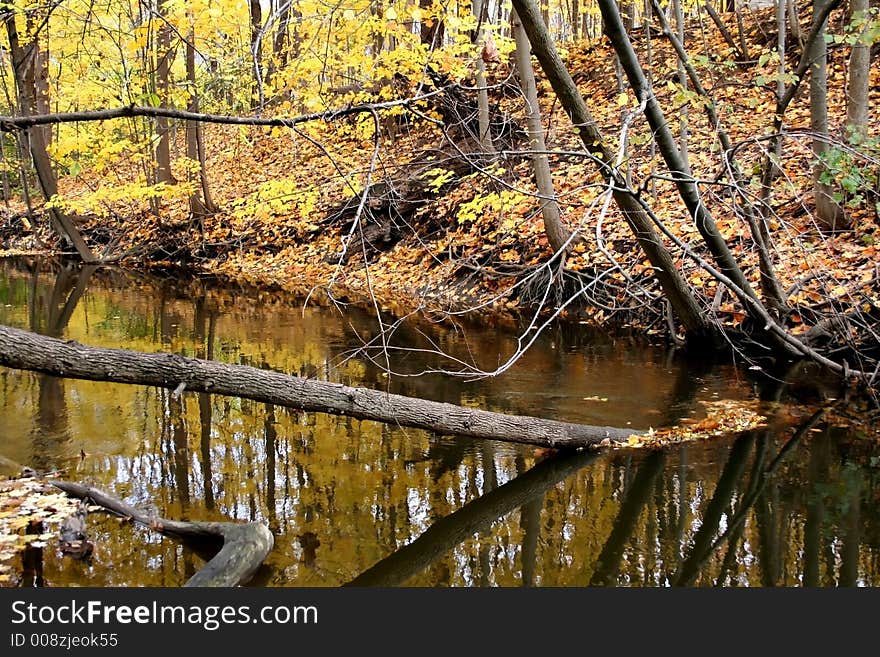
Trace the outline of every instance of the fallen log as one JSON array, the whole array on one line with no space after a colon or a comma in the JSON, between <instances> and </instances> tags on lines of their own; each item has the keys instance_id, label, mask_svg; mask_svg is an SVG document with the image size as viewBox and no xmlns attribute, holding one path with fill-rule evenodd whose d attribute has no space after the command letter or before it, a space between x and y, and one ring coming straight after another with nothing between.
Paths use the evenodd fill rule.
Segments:
<instances>
[{"instance_id":1,"label":"fallen log","mask_svg":"<svg viewBox=\"0 0 880 657\"><path fill-rule=\"evenodd\" d=\"M0 365L64 377L121 383L159 386L180 392L185 390L239 397L310 412L320 412L389 423L393 425L430 430L437 433L536 445L554 448L582 448L608 440L622 442L643 432L622 428L579 424L526 416L510 415L312 379L308 379L253 367L185 357L168 353L147 353L118 349L91 347L72 341L66 341L0 325Z\"/></svg>"},{"instance_id":2,"label":"fallen log","mask_svg":"<svg viewBox=\"0 0 880 657\"><path fill-rule=\"evenodd\" d=\"M255 522L244 523L222 522L187 522L149 516L135 508L95 488L74 482L55 480L49 480L51 484L69 495L91 502L111 512L150 528L163 534L187 540L222 542L222 549L185 583L184 587L230 587L248 582L273 547L274 541L273 535L265 525Z\"/></svg>"}]
</instances>

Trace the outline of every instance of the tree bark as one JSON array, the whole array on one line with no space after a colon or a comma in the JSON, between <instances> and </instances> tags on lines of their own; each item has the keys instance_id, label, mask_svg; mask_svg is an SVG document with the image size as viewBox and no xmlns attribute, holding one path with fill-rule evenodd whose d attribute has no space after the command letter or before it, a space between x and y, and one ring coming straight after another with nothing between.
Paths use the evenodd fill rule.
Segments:
<instances>
[{"instance_id":1,"label":"tree bark","mask_svg":"<svg viewBox=\"0 0 880 657\"><path fill-rule=\"evenodd\" d=\"M645 114L660 152L675 181L680 196L705 243L722 273L732 281L739 289L737 296L751 316L753 307L762 305L719 231L714 219L701 198L696 184L682 158L673 135L645 76L632 45L626 33L614 0L598 0L609 40L617 53L631 85L641 101L645 102Z\"/></svg>"},{"instance_id":2,"label":"tree bark","mask_svg":"<svg viewBox=\"0 0 880 657\"><path fill-rule=\"evenodd\" d=\"M159 22L156 39L157 56L156 71L156 84L160 106L167 108L170 103L170 68L174 55L171 45L171 28L167 21L167 0L159 0L158 4ZM159 115L155 117L155 123L158 140L155 153L157 182L172 184L176 182L173 176L171 168L170 139L170 129L167 117Z\"/></svg>"},{"instance_id":3,"label":"tree bark","mask_svg":"<svg viewBox=\"0 0 880 657\"><path fill-rule=\"evenodd\" d=\"M207 522L185 522L150 516L127 504L95 488L75 482L50 480L51 484L71 496L90 501L107 510L164 534L186 540L222 542L222 547L202 568L185 583L183 587L230 587L247 583L262 563L274 545L274 537L267 527L261 523Z\"/></svg>"},{"instance_id":4,"label":"tree bark","mask_svg":"<svg viewBox=\"0 0 880 657\"><path fill-rule=\"evenodd\" d=\"M685 71L696 93L705 99L704 107L709 123L719 140L727 161L738 190L747 189L748 183L733 154L733 148L728 134L722 126L717 113L714 100L704 88L678 37L673 31L667 20L658 0L651 0L653 12L660 23L663 34L667 37L677 54L680 64ZM750 198L745 194L739 193L743 211L758 251L761 286L765 301L773 310L777 317L783 316L787 310L786 296L776 275L770 250L770 237L766 222L755 208Z\"/></svg>"},{"instance_id":5,"label":"tree bark","mask_svg":"<svg viewBox=\"0 0 880 657\"><path fill-rule=\"evenodd\" d=\"M29 61L28 68L28 83L33 89L33 102L32 111L36 114L44 114L50 112L50 99L48 75L49 54L48 49L48 39L46 39L46 47L42 46L39 34L39 27L35 25L35 16L31 13L27 14L27 32L32 35L32 40L28 45L27 49ZM52 144L53 132L50 125L40 131L44 144L48 145Z\"/></svg>"},{"instance_id":6,"label":"tree bark","mask_svg":"<svg viewBox=\"0 0 880 657\"><path fill-rule=\"evenodd\" d=\"M791 34L797 41L799 45L803 48L805 43L801 27L796 0L785 0L787 5L787 11L789 23L789 30Z\"/></svg>"},{"instance_id":7,"label":"tree bark","mask_svg":"<svg viewBox=\"0 0 880 657\"><path fill-rule=\"evenodd\" d=\"M90 347L71 341L65 341L0 325L0 365L72 378L146 385L241 397L310 412L322 412L428 430L439 433L559 448L581 448L607 440L625 441L629 436L643 432L622 428L577 424L526 416L509 415L311 379L302 378L268 370L191 358L165 353L150 354L125 350Z\"/></svg>"},{"instance_id":8,"label":"tree bark","mask_svg":"<svg viewBox=\"0 0 880 657\"><path fill-rule=\"evenodd\" d=\"M613 167L614 157L607 147L596 123L553 43L546 27L541 20L540 13L533 0L513 0L513 5L528 36L532 48L563 107L569 115L587 151L597 158L601 174L613 185L613 196L641 247L654 267L655 274L678 317L692 337L704 338L715 335L717 329L708 319L697 303L646 213L633 193Z\"/></svg>"},{"instance_id":9,"label":"tree bark","mask_svg":"<svg viewBox=\"0 0 880 657\"><path fill-rule=\"evenodd\" d=\"M683 163L689 173L690 171L688 145L689 126L688 121L689 106L686 101L679 111L680 117L680 125L679 146ZM676 21L676 35L678 40L684 48L685 40L685 27L684 14L682 6L682 0L673 0L673 9ZM679 57L678 66L678 81L684 92L687 92L688 86L688 79L684 61Z\"/></svg>"},{"instance_id":10,"label":"tree bark","mask_svg":"<svg viewBox=\"0 0 880 657\"><path fill-rule=\"evenodd\" d=\"M849 67L849 74L847 88L847 125L853 133L862 133L867 129L869 114L869 94L870 46L862 41L861 35L865 30L864 26L859 32L859 40L852 45ZM854 20L868 20L869 0L851 0L850 5Z\"/></svg>"},{"instance_id":11,"label":"tree bark","mask_svg":"<svg viewBox=\"0 0 880 657\"><path fill-rule=\"evenodd\" d=\"M529 145L536 185L540 198L545 230L551 248L555 253L564 248L571 234L562 222L549 163L535 77L531 61L531 50L528 38L515 9L511 13L511 27L516 41L516 68L521 88L527 104L527 118Z\"/></svg>"},{"instance_id":12,"label":"tree bark","mask_svg":"<svg viewBox=\"0 0 880 657\"><path fill-rule=\"evenodd\" d=\"M189 206L191 215L200 220L207 214L217 210L211 196L208 182L202 135L201 122L186 122L186 142L187 158L199 163L198 184L189 199ZM195 60L194 33L192 29L187 37L185 63L190 96L188 111L198 113L200 108L196 77Z\"/></svg>"},{"instance_id":13,"label":"tree bark","mask_svg":"<svg viewBox=\"0 0 880 657\"><path fill-rule=\"evenodd\" d=\"M718 29L725 41L736 53L739 59L745 59L746 57L745 53L741 52L739 47L729 30L715 9L709 3L705 3L704 8ZM734 10L733 1L731 1L731 10Z\"/></svg>"},{"instance_id":14,"label":"tree bark","mask_svg":"<svg viewBox=\"0 0 880 657\"><path fill-rule=\"evenodd\" d=\"M277 70L283 70L287 66L291 48L289 32L289 27L292 9L292 0L284 0L278 11L278 25L275 32L272 43L273 56L266 75L266 83L268 84ZM293 53L295 57L297 53Z\"/></svg>"},{"instance_id":15,"label":"tree bark","mask_svg":"<svg viewBox=\"0 0 880 657\"><path fill-rule=\"evenodd\" d=\"M817 37L809 43L808 58L811 64L810 71L810 130L815 136L812 147L816 160L813 168L814 198L817 220L825 228L831 231L848 228L850 221L843 209L833 197L834 189L822 180L826 169L822 157L828 148L827 71L827 45L824 37L827 15L823 11L823 5L830 4L830 0L817 0L813 5L813 31Z\"/></svg>"},{"instance_id":16,"label":"tree bark","mask_svg":"<svg viewBox=\"0 0 880 657\"><path fill-rule=\"evenodd\" d=\"M785 94L785 83L784 78L786 67L786 44L787 38L786 7L786 0L776 0L775 13L777 28L777 53L779 60L777 71L777 77L776 100L777 104ZM781 140L777 140L775 152L776 160L775 169L773 173L774 178L778 175L782 174L781 166L782 150L782 144Z\"/></svg>"},{"instance_id":17,"label":"tree bark","mask_svg":"<svg viewBox=\"0 0 880 657\"><path fill-rule=\"evenodd\" d=\"M472 10L478 22L478 28L473 36L473 40L479 51L476 65L477 69L476 77L478 108L478 142L483 152L487 154L494 154L495 150L490 129L490 115L485 63L482 54L485 41L485 34L483 26L486 9L486 0L472 0Z\"/></svg>"}]
</instances>

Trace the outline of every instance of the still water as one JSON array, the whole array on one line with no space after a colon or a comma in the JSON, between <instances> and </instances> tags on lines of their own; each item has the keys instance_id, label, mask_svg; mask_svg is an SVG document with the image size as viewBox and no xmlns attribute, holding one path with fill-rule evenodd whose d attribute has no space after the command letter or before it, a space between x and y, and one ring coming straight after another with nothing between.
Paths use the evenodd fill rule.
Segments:
<instances>
[{"instance_id":1,"label":"still water","mask_svg":"<svg viewBox=\"0 0 880 657\"><path fill-rule=\"evenodd\" d=\"M84 270L56 263L0 261L0 323L95 345L180 353L490 409L593 424L658 428L705 414L705 403L721 399L777 399L765 407L766 429L654 451L618 449L546 457L525 446L444 436L372 422L290 410L239 399L137 386L70 380L0 368L0 455L41 470L62 470L65 478L93 485L159 516L191 520L254 519L267 523L277 539L253 586L405 585L410 586L667 586L880 585L880 516L877 511L880 448L854 431L826 421L798 432L815 400L836 392L805 376L786 386L754 380L752 371L680 358L661 346L591 334L579 326L552 328L505 375L473 381L436 374L389 377L359 349L376 335L376 318L367 310L315 306L278 294L218 288L195 281L163 280L120 272ZM203 559L185 546L154 532L94 513L88 519L95 552L89 563L65 558L49 547L19 575L20 586L180 586L202 566ZM400 373L451 366L430 353L438 350L492 369L516 348L516 333L507 327L412 321L395 330L391 365Z\"/></svg>"}]
</instances>

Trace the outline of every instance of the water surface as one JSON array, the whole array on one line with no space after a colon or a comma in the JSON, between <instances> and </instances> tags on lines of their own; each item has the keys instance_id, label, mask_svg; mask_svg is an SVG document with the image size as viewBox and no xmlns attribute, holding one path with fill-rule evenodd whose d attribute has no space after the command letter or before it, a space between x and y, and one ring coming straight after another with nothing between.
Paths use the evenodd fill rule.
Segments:
<instances>
[{"instance_id":1,"label":"water surface","mask_svg":"<svg viewBox=\"0 0 880 657\"><path fill-rule=\"evenodd\" d=\"M822 421L807 429L808 405L836 391L816 379L795 374L796 384L775 386L753 380L751 371L678 355L639 340L596 335L577 325L550 329L505 375L473 381L438 374L389 377L359 348L376 336L376 318L366 309L302 306L302 300L191 281L165 280L39 261L0 262L0 323L92 345L175 352L490 409L594 424L657 428L705 414L705 401L766 397L782 401L768 406L766 429L659 450L610 450L546 457L529 447L434 434L372 422L286 409L234 398L127 385L70 380L0 368L0 455L41 470L62 469L66 478L94 485L135 505L171 518L260 520L269 524L277 543L252 585L285 586L389 585L460 586L879 585L878 448L855 431ZM90 563L63 558L52 547L29 555L18 576L20 586L181 586L204 562L193 550L148 530L92 513L89 528L96 547ZM492 369L516 348L516 332L486 322L474 325L408 321L395 330L391 366L401 374L452 365L428 353L436 349Z\"/></svg>"}]
</instances>

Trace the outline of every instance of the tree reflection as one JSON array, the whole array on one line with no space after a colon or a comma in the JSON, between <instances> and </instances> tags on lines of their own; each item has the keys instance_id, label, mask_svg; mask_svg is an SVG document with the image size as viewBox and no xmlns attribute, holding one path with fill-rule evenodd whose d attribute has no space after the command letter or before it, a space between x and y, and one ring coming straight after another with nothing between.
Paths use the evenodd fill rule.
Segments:
<instances>
[{"instance_id":1,"label":"tree reflection","mask_svg":"<svg viewBox=\"0 0 880 657\"><path fill-rule=\"evenodd\" d=\"M62 263L56 275L48 299L43 293L44 288L38 284L39 271L35 266L31 272L28 304L30 330L58 338L62 337L76 307L86 290L89 279L96 269L93 265L78 266L71 263ZM60 447L71 440L63 378L42 374L35 374L39 390L37 397L34 430L32 435L33 451L31 465L41 472L57 466L56 458L60 451Z\"/></svg>"},{"instance_id":2,"label":"tree reflection","mask_svg":"<svg viewBox=\"0 0 880 657\"><path fill-rule=\"evenodd\" d=\"M663 468L664 456L662 452L655 452L648 455L640 464L636 475L627 487L611 532L594 566L593 574L589 582L590 586L611 585L616 582L620 563L626 544L629 540L648 500L656 478Z\"/></svg>"},{"instance_id":3,"label":"tree reflection","mask_svg":"<svg viewBox=\"0 0 880 657\"><path fill-rule=\"evenodd\" d=\"M547 490L596 459L595 452L580 452L573 454L560 454L539 463L527 471L495 489L469 502L458 510L436 521L423 533L411 543L381 560L349 582L346 586L392 586L401 584L430 565L454 547L490 526L493 522L544 494Z\"/></svg>"}]
</instances>

